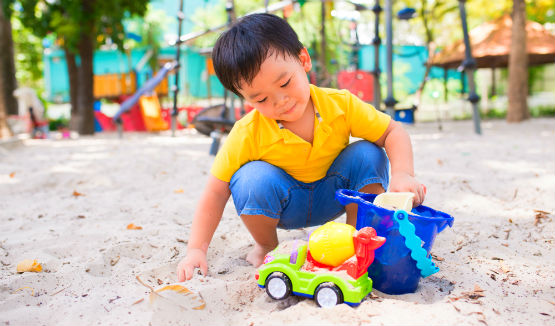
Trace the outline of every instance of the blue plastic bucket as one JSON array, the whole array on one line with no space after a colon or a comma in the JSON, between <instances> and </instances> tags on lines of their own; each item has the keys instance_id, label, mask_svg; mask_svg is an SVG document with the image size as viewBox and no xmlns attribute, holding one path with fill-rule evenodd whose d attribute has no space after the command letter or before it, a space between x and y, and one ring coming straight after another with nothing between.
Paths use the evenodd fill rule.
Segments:
<instances>
[{"instance_id":1,"label":"blue plastic bucket","mask_svg":"<svg viewBox=\"0 0 555 326\"><path fill-rule=\"evenodd\" d=\"M416 291L421 275L420 271L417 267L415 260L411 257L409 248L405 244L405 239L399 232L399 224L392 218L395 211L379 207L372 204L377 195L362 193L350 190L341 189L336 192L336 199L343 205L354 203L358 204L356 230L369 226L374 228L378 235L386 238L386 243L375 251L375 259L368 269L369 276L373 281L373 287L382 292L390 294L398 294L411 293ZM422 246L429 255L436 235L448 226L452 226L454 218L447 214L422 205L412 209L408 217L415 227L415 233L423 242Z\"/></svg>"}]
</instances>

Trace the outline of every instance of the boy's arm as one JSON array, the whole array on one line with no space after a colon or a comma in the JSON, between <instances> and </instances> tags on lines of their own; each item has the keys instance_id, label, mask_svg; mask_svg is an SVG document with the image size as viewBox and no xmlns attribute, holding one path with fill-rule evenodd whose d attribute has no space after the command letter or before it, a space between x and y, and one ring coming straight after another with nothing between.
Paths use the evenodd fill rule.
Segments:
<instances>
[{"instance_id":1,"label":"boy's arm","mask_svg":"<svg viewBox=\"0 0 555 326\"><path fill-rule=\"evenodd\" d=\"M191 279L195 268L200 268L201 272L206 276L207 270L206 254L210 242L222 216L226 203L230 196L229 183L222 181L211 175L210 176L207 185L201 197L195 213L189 238L186 257L182 259L178 265L177 270L178 281L180 282Z\"/></svg>"},{"instance_id":2,"label":"boy's arm","mask_svg":"<svg viewBox=\"0 0 555 326\"><path fill-rule=\"evenodd\" d=\"M413 202L414 206L420 205L424 200L426 192L425 186L418 182L414 176L413 154L411 142L409 135L398 122L391 120L385 132L375 143L380 146L385 148L387 154L391 165L391 178L389 191L396 192L411 192L415 194Z\"/></svg>"}]
</instances>

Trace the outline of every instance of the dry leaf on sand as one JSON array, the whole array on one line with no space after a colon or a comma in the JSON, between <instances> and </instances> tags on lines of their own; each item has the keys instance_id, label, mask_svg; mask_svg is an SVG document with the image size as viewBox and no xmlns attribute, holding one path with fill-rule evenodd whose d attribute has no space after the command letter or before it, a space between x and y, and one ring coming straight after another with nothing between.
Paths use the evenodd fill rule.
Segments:
<instances>
[{"instance_id":1,"label":"dry leaf on sand","mask_svg":"<svg viewBox=\"0 0 555 326\"><path fill-rule=\"evenodd\" d=\"M198 294L191 291L182 285L176 284L170 284L172 285L167 285L160 288L156 289L150 293L149 297L149 301L151 304L158 303L169 304L178 306L186 309L201 310L205 308L206 304L202 297Z\"/></svg>"},{"instance_id":2,"label":"dry leaf on sand","mask_svg":"<svg viewBox=\"0 0 555 326\"><path fill-rule=\"evenodd\" d=\"M138 226L132 223L128 224L126 228L129 230L142 230L142 226Z\"/></svg>"},{"instance_id":3,"label":"dry leaf on sand","mask_svg":"<svg viewBox=\"0 0 555 326\"><path fill-rule=\"evenodd\" d=\"M41 272L43 268L42 269L42 265L35 260L26 259L18 263L17 267L17 271L18 273L29 272Z\"/></svg>"}]
</instances>

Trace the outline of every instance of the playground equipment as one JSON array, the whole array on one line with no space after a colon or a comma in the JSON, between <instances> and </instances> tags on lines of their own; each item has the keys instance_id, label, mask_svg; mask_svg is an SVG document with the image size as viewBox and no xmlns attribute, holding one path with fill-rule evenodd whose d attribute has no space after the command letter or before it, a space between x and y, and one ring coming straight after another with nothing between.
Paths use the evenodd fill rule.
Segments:
<instances>
[{"instance_id":1,"label":"playground equipment","mask_svg":"<svg viewBox=\"0 0 555 326\"><path fill-rule=\"evenodd\" d=\"M221 137L230 131L236 120L246 113L246 109L241 101L238 113L234 104L235 100L234 95L224 89L224 99L223 103L207 107L202 110L197 114L192 122L196 128L200 133L211 137L213 141L210 150L210 155L215 155L219 149ZM203 31L189 33L185 35L181 35L181 29L182 21L186 18L183 9L183 0L180 0L179 9L177 14L178 22L178 37L176 41L177 50L176 55L176 62L180 62L180 46L204 35L222 30L229 27L237 18L235 12L234 1L226 0L226 10L228 19L226 23ZM273 12L290 8L295 1L283 1L270 5L266 3L265 8L247 13L246 15L262 12L272 13ZM172 88L174 94L173 107L171 114L172 120L172 136L174 133L175 119L178 113L177 104L177 96L179 89L178 78L176 78L174 86ZM210 66L209 61L206 66Z\"/></svg>"},{"instance_id":2,"label":"playground equipment","mask_svg":"<svg viewBox=\"0 0 555 326\"><path fill-rule=\"evenodd\" d=\"M212 144L209 153L211 155L216 155L219 148L222 135L230 132L236 120L245 115L245 110L242 99L240 101L241 105L239 115L235 109L235 96L225 88L223 102L215 105L210 105L197 113L192 122L193 125L198 132L212 138ZM210 77L215 75L213 64L211 57L212 48L204 51L207 73L208 74L207 83L208 95L210 103L212 98L210 90ZM228 17L234 16L228 12ZM233 6L226 10L232 10Z\"/></svg>"},{"instance_id":3,"label":"playground equipment","mask_svg":"<svg viewBox=\"0 0 555 326\"><path fill-rule=\"evenodd\" d=\"M163 118L158 96L154 93L153 95L144 95L139 98L139 102L142 115L145 124L146 130L151 131L158 131L167 130L169 127L167 122Z\"/></svg>"},{"instance_id":4,"label":"playground equipment","mask_svg":"<svg viewBox=\"0 0 555 326\"><path fill-rule=\"evenodd\" d=\"M374 287L382 292L390 294L401 294L414 292L417 288L420 278L431 275L439 270L432 261L430 257L430 251L436 236L448 226L452 226L454 218L447 214L422 205L412 208L412 201L402 195L385 193L386 199L380 199L375 195L356 192L351 190L341 189L336 192L336 198L343 205L354 203L358 204L356 229L359 229L370 226L375 229L378 235L387 238L386 244L375 252L375 261L368 270L368 275L373 279ZM400 198L387 198L387 196L400 196ZM381 203L384 207L377 206Z\"/></svg>"},{"instance_id":5,"label":"playground equipment","mask_svg":"<svg viewBox=\"0 0 555 326\"><path fill-rule=\"evenodd\" d=\"M123 95L128 95L133 94L136 90L136 74L132 71L128 73L116 74L117 73L110 74L94 75L94 83L93 94L96 99L103 98L116 98Z\"/></svg>"},{"instance_id":6,"label":"playground equipment","mask_svg":"<svg viewBox=\"0 0 555 326\"><path fill-rule=\"evenodd\" d=\"M282 300L293 294L313 298L320 307L330 307L344 302L352 306L357 306L372 289L372 280L368 276L367 268L374 261L374 250L383 245L386 239L376 235L376 231L369 226L357 231L351 226L343 223L329 222L314 231L310 236L308 242L298 240L282 243L265 257L264 263L258 270L255 277L260 288L264 288L270 297L277 300Z\"/></svg>"},{"instance_id":7,"label":"playground equipment","mask_svg":"<svg viewBox=\"0 0 555 326\"><path fill-rule=\"evenodd\" d=\"M130 111L137 102L140 102L141 110L145 124L146 129L150 131L168 130L167 122L162 118L160 105L157 97L153 90L165 79L166 75L178 66L177 62L173 61L167 63L157 72L155 76L147 81L140 89L127 99L120 105L120 110L114 115L113 120L117 125L118 132L121 138L123 130L122 123L123 125L122 114Z\"/></svg>"},{"instance_id":8,"label":"playground equipment","mask_svg":"<svg viewBox=\"0 0 555 326\"><path fill-rule=\"evenodd\" d=\"M49 124L45 116L45 109L36 92L34 89L27 87L20 87L14 91L13 95L18 100L18 114L17 119L22 121L25 126L25 131L30 133L32 138L39 139L48 138Z\"/></svg>"}]
</instances>

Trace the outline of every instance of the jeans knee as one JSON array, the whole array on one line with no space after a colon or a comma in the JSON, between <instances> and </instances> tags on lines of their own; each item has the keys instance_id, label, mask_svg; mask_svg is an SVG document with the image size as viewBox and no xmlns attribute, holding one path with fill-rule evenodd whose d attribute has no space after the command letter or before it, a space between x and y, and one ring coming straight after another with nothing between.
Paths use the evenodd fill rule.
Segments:
<instances>
[{"instance_id":1,"label":"jeans knee","mask_svg":"<svg viewBox=\"0 0 555 326\"><path fill-rule=\"evenodd\" d=\"M250 192L264 191L273 183L272 180L276 175L281 173L280 169L266 162L260 161L252 161L243 165L240 169L235 172L230 181L230 188L234 193L234 190L243 192L247 190Z\"/></svg>"},{"instance_id":2,"label":"jeans knee","mask_svg":"<svg viewBox=\"0 0 555 326\"><path fill-rule=\"evenodd\" d=\"M371 142L364 140L360 140L349 145L346 150L351 151L352 159L355 159L362 163L363 162L370 164L374 166L379 165L378 163L382 162L387 163L389 162L386 154L384 150L380 147Z\"/></svg>"}]
</instances>

